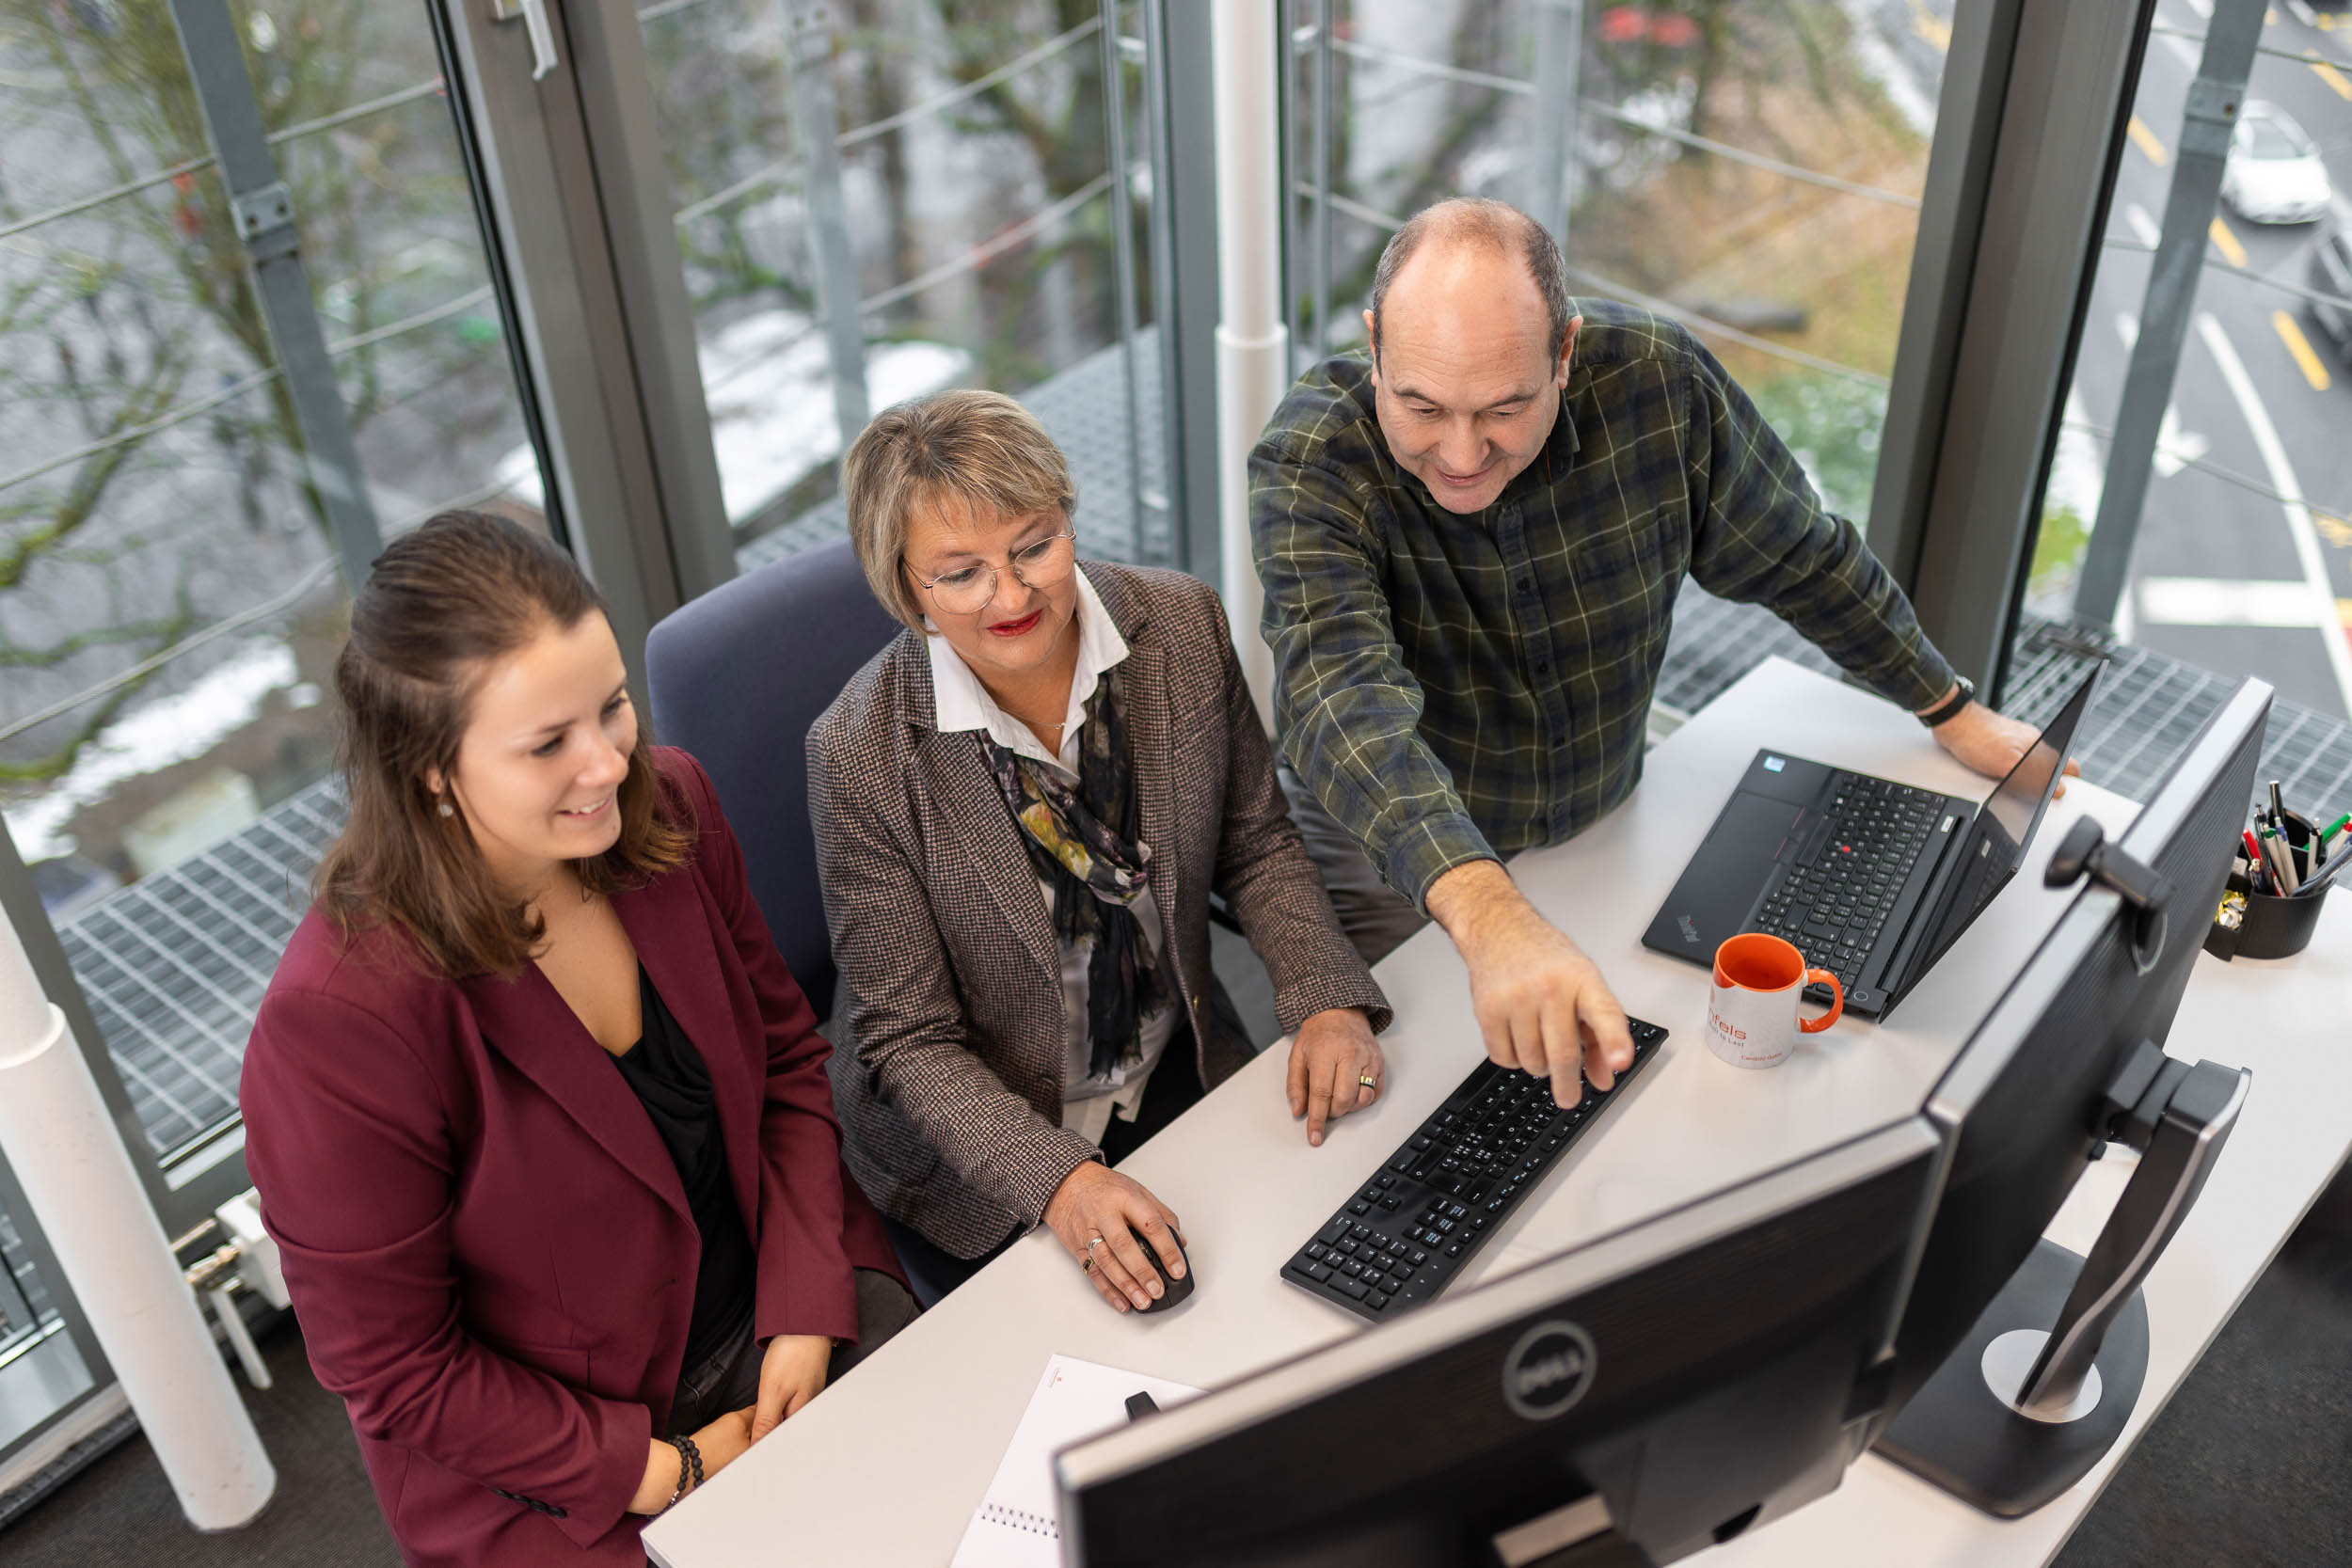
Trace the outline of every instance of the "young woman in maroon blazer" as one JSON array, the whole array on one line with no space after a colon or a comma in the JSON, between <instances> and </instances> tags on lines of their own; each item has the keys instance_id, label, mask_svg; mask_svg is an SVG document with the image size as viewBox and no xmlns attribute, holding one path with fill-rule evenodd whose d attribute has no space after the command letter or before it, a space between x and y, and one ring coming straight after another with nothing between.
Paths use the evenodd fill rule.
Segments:
<instances>
[{"instance_id":1,"label":"young woman in maroon blazer","mask_svg":"<svg viewBox=\"0 0 2352 1568\"><path fill-rule=\"evenodd\" d=\"M447 513L389 546L354 602L352 636L337 665L351 816L260 1010L243 1071L247 1158L318 1376L345 1401L387 1521L410 1564L642 1564L641 1525L738 1455L913 1315L914 1306L876 1215L843 1172L822 1038L749 893L740 853L705 773L687 754L645 742L602 605L568 557L510 521Z\"/></svg>"}]
</instances>

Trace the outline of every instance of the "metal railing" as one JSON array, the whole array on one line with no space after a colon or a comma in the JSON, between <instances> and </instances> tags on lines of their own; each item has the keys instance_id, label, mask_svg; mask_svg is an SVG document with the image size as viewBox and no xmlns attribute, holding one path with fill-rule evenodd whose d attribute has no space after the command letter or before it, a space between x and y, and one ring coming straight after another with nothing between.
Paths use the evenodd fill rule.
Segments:
<instances>
[{"instance_id":1,"label":"metal railing","mask_svg":"<svg viewBox=\"0 0 2352 1568\"><path fill-rule=\"evenodd\" d=\"M1581 101L1580 112L1809 184L1916 212L1920 208L1919 198L1789 163L1669 125L1617 105ZM1330 43L1334 51L1432 77L1532 98L1537 89L1533 82L1435 62L1338 37L1335 33Z\"/></svg>"},{"instance_id":2,"label":"metal railing","mask_svg":"<svg viewBox=\"0 0 2352 1568\"><path fill-rule=\"evenodd\" d=\"M900 111L836 135L834 145L843 150L940 113L1044 63L1098 32L1103 24L1099 17L1085 21L980 76ZM720 190L676 210L673 222L682 226L758 189L778 182L790 174L800 162L797 158L783 158L763 166ZM686 5L701 0L680 0Z\"/></svg>"},{"instance_id":3,"label":"metal railing","mask_svg":"<svg viewBox=\"0 0 2352 1568\"><path fill-rule=\"evenodd\" d=\"M0 241L50 223L213 166L217 160L209 153L168 167L135 177L86 197L0 226ZM439 76L322 117L288 126L265 137L270 146L278 146L329 130L444 90L444 80Z\"/></svg>"}]
</instances>

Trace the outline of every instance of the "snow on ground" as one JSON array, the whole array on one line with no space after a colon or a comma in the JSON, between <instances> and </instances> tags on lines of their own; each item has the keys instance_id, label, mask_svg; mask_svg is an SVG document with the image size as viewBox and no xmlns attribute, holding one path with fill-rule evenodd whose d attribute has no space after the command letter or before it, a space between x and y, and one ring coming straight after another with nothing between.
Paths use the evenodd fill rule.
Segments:
<instances>
[{"instance_id":1,"label":"snow on ground","mask_svg":"<svg viewBox=\"0 0 2352 1568\"><path fill-rule=\"evenodd\" d=\"M274 639L252 639L233 657L203 674L185 689L140 705L107 726L81 751L71 769L34 798L0 811L20 856L28 863L72 852L76 845L64 827L81 807L103 800L119 784L201 755L256 718L265 695L296 683L297 668L293 647Z\"/></svg>"}]
</instances>

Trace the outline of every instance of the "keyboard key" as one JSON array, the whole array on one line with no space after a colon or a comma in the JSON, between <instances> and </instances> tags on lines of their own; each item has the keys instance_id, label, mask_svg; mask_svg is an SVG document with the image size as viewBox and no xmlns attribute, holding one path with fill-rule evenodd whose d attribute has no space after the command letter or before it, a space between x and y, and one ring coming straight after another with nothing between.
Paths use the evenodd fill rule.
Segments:
<instances>
[{"instance_id":1,"label":"keyboard key","mask_svg":"<svg viewBox=\"0 0 2352 1568\"><path fill-rule=\"evenodd\" d=\"M1311 1260L1318 1260L1326 1256L1327 1249L1324 1243L1317 1241L1310 1243L1306 1248L1304 1256Z\"/></svg>"},{"instance_id":2,"label":"keyboard key","mask_svg":"<svg viewBox=\"0 0 2352 1568\"><path fill-rule=\"evenodd\" d=\"M1370 1209L1370 1204L1364 1201L1359 1200L1351 1204L1348 1212L1353 1215L1361 1216L1367 1214Z\"/></svg>"},{"instance_id":3,"label":"keyboard key","mask_svg":"<svg viewBox=\"0 0 2352 1568\"><path fill-rule=\"evenodd\" d=\"M1375 1291L1368 1292L1365 1298L1365 1306L1375 1311L1383 1310L1390 1302L1390 1295Z\"/></svg>"},{"instance_id":4,"label":"keyboard key","mask_svg":"<svg viewBox=\"0 0 2352 1568\"><path fill-rule=\"evenodd\" d=\"M1361 1241L1371 1238L1372 1232L1369 1227L1361 1223L1351 1226L1348 1234L1352 1240Z\"/></svg>"},{"instance_id":5,"label":"keyboard key","mask_svg":"<svg viewBox=\"0 0 2352 1568\"><path fill-rule=\"evenodd\" d=\"M1367 1289L1359 1280L1345 1278L1334 1278L1330 1283L1332 1287L1342 1291L1353 1299L1359 1301L1365 1300L1368 1294Z\"/></svg>"},{"instance_id":6,"label":"keyboard key","mask_svg":"<svg viewBox=\"0 0 2352 1568\"><path fill-rule=\"evenodd\" d=\"M1334 1272L1325 1264L1318 1262L1310 1264L1304 1271L1308 1277L1319 1282L1330 1280Z\"/></svg>"}]
</instances>

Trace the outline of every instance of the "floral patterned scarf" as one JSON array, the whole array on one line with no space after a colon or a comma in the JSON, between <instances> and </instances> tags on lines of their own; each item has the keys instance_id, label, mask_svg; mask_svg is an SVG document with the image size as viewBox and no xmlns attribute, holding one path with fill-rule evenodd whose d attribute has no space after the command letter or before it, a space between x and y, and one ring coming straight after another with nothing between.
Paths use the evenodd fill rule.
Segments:
<instances>
[{"instance_id":1,"label":"floral patterned scarf","mask_svg":"<svg viewBox=\"0 0 2352 1568\"><path fill-rule=\"evenodd\" d=\"M1023 834L1032 865L1053 890L1056 936L1063 945L1082 944L1089 950L1089 1074L1099 1079L1140 1060L1139 1022L1168 1006L1172 998L1141 931L1133 905L1148 885L1149 847L1135 840L1136 804L1116 671L1105 672L1089 702L1089 717L1081 733L1078 776L1009 750L983 732L981 737L995 781Z\"/></svg>"}]
</instances>

